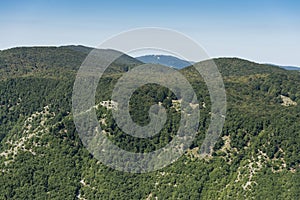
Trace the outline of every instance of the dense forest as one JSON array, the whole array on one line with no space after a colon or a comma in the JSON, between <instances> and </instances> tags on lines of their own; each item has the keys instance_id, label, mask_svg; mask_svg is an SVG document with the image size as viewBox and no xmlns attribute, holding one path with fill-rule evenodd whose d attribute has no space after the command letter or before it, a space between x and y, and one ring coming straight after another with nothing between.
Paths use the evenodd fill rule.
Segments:
<instances>
[{"instance_id":1,"label":"dense forest","mask_svg":"<svg viewBox=\"0 0 300 200\"><path fill-rule=\"evenodd\" d=\"M178 70L191 84L197 96L200 106L199 130L195 139L188 151L175 162L159 171L137 174L118 171L106 166L97 160L83 145L74 125L72 111L72 91L77 71L91 49L83 46L65 46L63 47L43 47L17 48L0 51L0 199L158 199L300 199L300 73L296 71L288 71L275 66L259 64L236 58L219 58L214 60L223 77L227 99L227 114L222 134L210 155L201 158L200 149L211 118L210 110L211 104L208 90L203 79L193 66ZM150 152L158 149L169 143L177 133L180 114L179 99L167 88L154 84L147 84L135 91L130 100L130 113L133 121L140 125L147 125L150 120L148 112L153 104L161 103L166 109L168 118L160 133L150 138L138 138L125 134L117 125L112 116L112 108L100 103L109 100L115 84L122 74L142 63L125 54L110 65L99 82L95 97L97 106L96 113L101 126L109 140L123 149L133 152ZM102 50L112 54L114 50ZM205 66L205 61L197 64Z\"/></svg>"}]
</instances>

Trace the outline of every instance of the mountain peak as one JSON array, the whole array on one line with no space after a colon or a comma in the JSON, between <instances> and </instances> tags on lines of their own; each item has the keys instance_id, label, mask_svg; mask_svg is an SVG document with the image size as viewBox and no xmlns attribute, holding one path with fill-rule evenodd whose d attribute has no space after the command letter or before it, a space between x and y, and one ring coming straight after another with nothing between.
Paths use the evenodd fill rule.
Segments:
<instances>
[{"instance_id":1,"label":"mountain peak","mask_svg":"<svg viewBox=\"0 0 300 200\"><path fill-rule=\"evenodd\" d=\"M180 59L174 56L168 55L146 55L138 57L135 58L145 63L159 64L167 66L178 69L181 69L188 66L192 65L195 62L189 61L185 61L187 60Z\"/></svg>"}]
</instances>

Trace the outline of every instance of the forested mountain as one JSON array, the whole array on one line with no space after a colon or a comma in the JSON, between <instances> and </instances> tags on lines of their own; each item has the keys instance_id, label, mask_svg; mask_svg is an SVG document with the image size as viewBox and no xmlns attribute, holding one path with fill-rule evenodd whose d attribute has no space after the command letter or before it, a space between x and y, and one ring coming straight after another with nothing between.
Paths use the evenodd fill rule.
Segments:
<instances>
[{"instance_id":1,"label":"forested mountain","mask_svg":"<svg viewBox=\"0 0 300 200\"><path fill-rule=\"evenodd\" d=\"M174 163L158 171L141 174L134 174L117 171L102 164L90 154L82 144L74 125L71 104L73 85L77 71L91 49L83 46L66 46L62 47L23 47L0 51L0 199L153 199L300 199L300 193L300 74L269 65L259 64L236 58L219 58L214 60L223 77L227 98L227 114L222 134L214 148L211 156L200 158L199 151L210 121L210 97L202 77L192 66L179 70L189 81L196 93L201 106L200 125L197 136L189 151ZM130 102L132 120L141 125L149 123L148 111L151 105L159 102L166 108L168 119L160 134L147 139L135 138L125 134L119 129L112 117L112 107L101 103L109 100L114 85L122 74L142 63L128 55L123 55L111 65L99 82L96 94L97 116L102 128L109 139L123 149L134 152L151 152L169 143L177 132L180 115L178 108L178 100L169 89L153 84L148 84L138 89L133 95ZM100 50L107 53L115 53L115 50ZM205 65L206 61L196 64Z\"/></svg>"}]
</instances>

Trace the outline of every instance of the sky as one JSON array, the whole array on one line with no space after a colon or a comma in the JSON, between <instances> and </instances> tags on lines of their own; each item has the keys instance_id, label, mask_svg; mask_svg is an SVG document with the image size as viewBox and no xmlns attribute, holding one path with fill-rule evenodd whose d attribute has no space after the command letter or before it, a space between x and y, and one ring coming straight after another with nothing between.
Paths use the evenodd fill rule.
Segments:
<instances>
[{"instance_id":1,"label":"sky","mask_svg":"<svg viewBox=\"0 0 300 200\"><path fill-rule=\"evenodd\" d=\"M203 47L210 57L238 57L262 63L270 63L289 66L300 66L300 1L294 0L254 0L250 1L234 0L187 0L183 1L175 0L134 0L86 1L82 0L64 1L50 0L46 1L29 0L25 1L12 0L8 1L0 1L0 50L21 46L56 46L78 44L95 47L112 36L127 30L144 27L158 27L176 30L190 37Z\"/></svg>"}]
</instances>

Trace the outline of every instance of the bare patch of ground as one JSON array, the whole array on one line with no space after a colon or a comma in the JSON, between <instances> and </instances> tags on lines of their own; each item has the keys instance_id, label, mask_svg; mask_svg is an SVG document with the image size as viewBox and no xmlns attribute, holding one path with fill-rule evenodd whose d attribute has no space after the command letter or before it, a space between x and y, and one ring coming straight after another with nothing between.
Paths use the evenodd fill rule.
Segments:
<instances>
[{"instance_id":1,"label":"bare patch of ground","mask_svg":"<svg viewBox=\"0 0 300 200\"><path fill-rule=\"evenodd\" d=\"M296 106L297 104L297 103L288 97L283 95L280 95L281 98L283 102L281 105L286 106Z\"/></svg>"},{"instance_id":2,"label":"bare patch of ground","mask_svg":"<svg viewBox=\"0 0 300 200\"><path fill-rule=\"evenodd\" d=\"M34 113L24 121L24 124L22 128L22 137L16 140L11 139L6 142L10 147L10 148L0 153L0 156L2 156L8 159L4 164L6 165L14 161L14 159L20 150L21 151L27 151L31 153L32 155L36 155L36 153L31 148L27 149L26 146L27 141L34 137L41 137L41 136L45 131L49 130L44 126L46 121L50 118L54 116L54 113L49 113L49 106L45 106L43 110L44 111ZM39 125L34 129L33 126L33 122L38 120L39 121L40 121ZM39 144L35 144L32 146L36 146Z\"/></svg>"},{"instance_id":3,"label":"bare patch of ground","mask_svg":"<svg viewBox=\"0 0 300 200\"><path fill-rule=\"evenodd\" d=\"M118 103L112 100L109 100L105 101L99 102L101 103L99 104L107 108L108 109L112 109L117 110L118 108Z\"/></svg>"}]
</instances>

